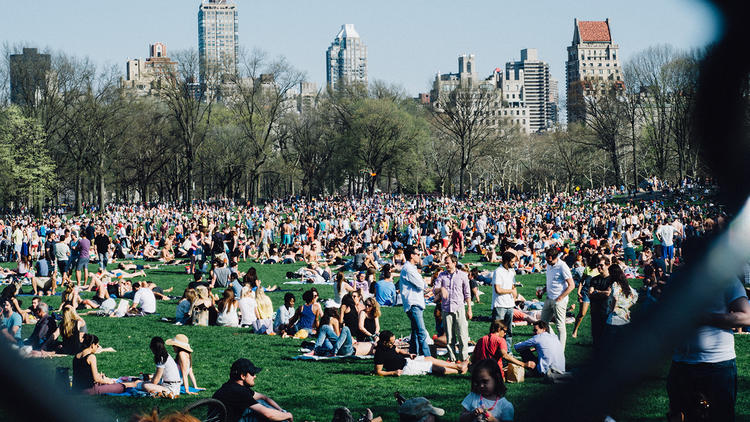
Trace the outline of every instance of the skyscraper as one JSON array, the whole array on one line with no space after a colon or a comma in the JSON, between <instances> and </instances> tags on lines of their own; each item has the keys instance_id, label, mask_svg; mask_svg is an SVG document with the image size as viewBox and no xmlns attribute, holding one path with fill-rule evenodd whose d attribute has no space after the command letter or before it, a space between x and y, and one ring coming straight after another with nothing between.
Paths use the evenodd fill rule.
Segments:
<instances>
[{"instance_id":1,"label":"skyscraper","mask_svg":"<svg viewBox=\"0 0 750 422\"><path fill-rule=\"evenodd\" d=\"M572 43L568 48L568 57L566 64L567 111L569 123L584 120L586 116L586 98L592 98L607 90L624 90L623 76L618 55L619 46L613 43L609 21L579 21L574 18L574 33Z\"/></svg>"},{"instance_id":2,"label":"skyscraper","mask_svg":"<svg viewBox=\"0 0 750 422\"><path fill-rule=\"evenodd\" d=\"M202 83L209 71L219 68L221 73L236 73L239 43L238 38L238 17L236 4L229 0L204 0L199 7L198 18L198 46L200 62L200 77Z\"/></svg>"},{"instance_id":3,"label":"skyscraper","mask_svg":"<svg viewBox=\"0 0 750 422\"><path fill-rule=\"evenodd\" d=\"M126 78L120 81L122 87L137 95L148 95L152 93L154 89L158 89L159 81L162 77L176 74L177 70L177 62L171 60L167 55L166 45L162 43L158 42L149 46L149 56L146 60L140 59L136 59L128 60L126 64Z\"/></svg>"},{"instance_id":4,"label":"skyscraper","mask_svg":"<svg viewBox=\"0 0 750 422\"><path fill-rule=\"evenodd\" d=\"M520 95L521 101L528 111L529 127L530 132L538 132L546 130L551 126L548 105L550 97L550 81L549 64L538 59L537 49L522 49L520 61L506 62L506 81L521 81L522 91Z\"/></svg>"},{"instance_id":5,"label":"skyscraper","mask_svg":"<svg viewBox=\"0 0 750 422\"><path fill-rule=\"evenodd\" d=\"M359 35L356 31L353 24L344 24L338 33L326 53L326 63L327 85L332 88L340 88L342 83L346 84L361 83L366 85L368 81L367 72L367 48L361 40Z\"/></svg>"},{"instance_id":6,"label":"skyscraper","mask_svg":"<svg viewBox=\"0 0 750 422\"><path fill-rule=\"evenodd\" d=\"M47 75L51 68L51 56L48 54L39 54L37 48L23 48L23 54L10 54L10 97L11 103L23 106L37 104L44 88L46 87L46 81Z\"/></svg>"}]
</instances>

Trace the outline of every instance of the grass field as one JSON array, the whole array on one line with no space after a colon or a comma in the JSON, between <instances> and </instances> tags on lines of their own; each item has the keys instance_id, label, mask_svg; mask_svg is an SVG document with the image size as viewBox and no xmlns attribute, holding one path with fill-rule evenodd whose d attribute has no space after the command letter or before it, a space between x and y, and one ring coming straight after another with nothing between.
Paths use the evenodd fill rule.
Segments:
<instances>
[{"instance_id":1,"label":"grass field","mask_svg":"<svg viewBox=\"0 0 750 422\"><path fill-rule=\"evenodd\" d=\"M264 369L256 380L256 390L267 394L293 413L295 420L328 421L337 406L347 406L356 413L368 407L387 421L398 420L393 392L397 390L407 397L424 396L447 412L445 420L457 420L461 410L460 402L470 390L469 375L459 375L444 377L374 377L372 361L338 362L309 362L289 359L297 354L301 340L251 334L246 328L176 326L162 321L161 317L174 317L176 301L158 302L157 315L135 318L109 318L85 316L90 332L99 336L102 345L114 347L118 352L99 354L98 367L110 377L154 372L153 360L148 345L152 336L160 336L166 339L180 333L187 335L194 350L193 358L194 370L199 386L207 389L198 396L183 396L174 400L143 398L99 397L93 398L98 404L111 410L121 422L135 412L147 412L156 406L163 412L180 409L199 398L208 398L227 379L230 365L237 358L245 356ZM643 382L610 413L618 421L663 420L668 407L665 386L669 360L665 359L659 370ZM735 336L739 374L737 412L739 420L750 420L750 398L746 393L750 388L750 336ZM507 398L515 405L516 421L530 420L523 416L536 405L535 396L549 387L537 379L528 379L524 384L509 384ZM588 316L576 340L569 337L573 327L568 328L566 358L569 369L581 365L592 351ZM180 296L190 279L181 265L148 271L148 279L165 288L174 287L173 295ZM278 284L282 289L291 289L300 304L304 285L283 285L285 272L297 269L299 265L261 265L254 264L264 285ZM382 309L381 329L388 329L400 336L407 336L410 330L408 320L400 307ZM533 297L536 286L544 285L544 275L516 276L523 285L518 291L528 298ZM482 286L482 303L474 307L474 316L490 316L490 287ZM30 364L38 365L52 372L56 366L71 366L71 357L49 360L28 360ZM475 340L486 334L489 323L471 321L469 325L470 337ZM516 327L513 342L525 340L532 334L530 327ZM428 307L424 317L429 332L434 333L433 308ZM270 292L275 309L282 304L284 292ZM333 295L331 286L316 286L324 299ZM44 298L55 309L60 304L60 296ZM24 329L24 336L28 336L34 327L28 324ZM245 272L251 263L240 263L240 269ZM24 308L30 303L31 296L24 296ZM475 260L477 256L469 256L465 261Z\"/></svg>"}]
</instances>

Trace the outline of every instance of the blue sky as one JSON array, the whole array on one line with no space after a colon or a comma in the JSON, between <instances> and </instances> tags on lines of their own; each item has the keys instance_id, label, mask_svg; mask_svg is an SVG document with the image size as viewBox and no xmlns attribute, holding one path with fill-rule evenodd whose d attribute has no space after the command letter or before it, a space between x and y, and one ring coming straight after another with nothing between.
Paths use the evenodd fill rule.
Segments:
<instances>
[{"instance_id":1,"label":"blue sky","mask_svg":"<svg viewBox=\"0 0 750 422\"><path fill-rule=\"evenodd\" d=\"M475 53L480 75L489 75L495 67L504 68L507 61L518 59L522 48L537 48L541 59L550 63L553 76L560 81L560 96L564 96L564 62L573 32L573 18L584 20L610 19L613 37L624 60L651 45L668 43L680 48L701 46L715 39L718 27L711 9L698 0L650 0L612 1L608 0L454 1L433 0L369 1L310 0L266 1L234 0L238 4L240 44L248 49L259 48L275 56L282 55L321 87L325 82L325 51L342 24L353 23L369 50L369 78L400 84L411 95L427 91L436 72L456 72L458 54ZM197 11L200 0L153 0L103 1L19 0L4 2L0 16L0 41L61 51L74 56L87 56L99 65L119 65L124 75L126 59L147 56L149 43L164 41L169 51L197 47Z\"/></svg>"}]
</instances>

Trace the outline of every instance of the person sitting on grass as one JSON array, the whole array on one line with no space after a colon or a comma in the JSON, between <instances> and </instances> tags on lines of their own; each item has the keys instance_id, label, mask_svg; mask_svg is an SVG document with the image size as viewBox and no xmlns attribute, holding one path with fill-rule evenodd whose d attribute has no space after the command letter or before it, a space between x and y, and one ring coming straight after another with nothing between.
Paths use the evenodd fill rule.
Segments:
<instances>
[{"instance_id":1,"label":"person sitting on grass","mask_svg":"<svg viewBox=\"0 0 750 422\"><path fill-rule=\"evenodd\" d=\"M512 404L504 397L507 389L503 380L503 372L494 359L486 359L478 362L472 371L471 384L471 393L465 397L461 404L464 409L460 417L459 422L488 421L514 421L514 409Z\"/></svg>"},{"instance_id":2,"label":"person sitting on grass","mask_svg":"<svg viewBox=\"0 0 750 422\"><path fill-rule=\"evenodd\" d=\"M151 394L172 399L180 395L180 389L182 382L178 365L172 357L167 351L164 339L160 337L152 337L150 344L150 349L154 356L154 362L156 366L156 371L150 380L146 380L141 384L139 384L139 388Z\"/></svg>"},{"instance_id":3,"label":"person sitting on grass","mask_svg":"<svg viewBox=\"0 0 750 422\"><path fill-rule=\"evenodd\" d=\"M302 297L305 302L305 304L297 308L295 315L290 319L288 324L291 330L287 330L288 335L293 335L298 331L304 329L310 334L312 334L318 329L320 317L324 314L321 305L317 302L319 295L317 289L313 288L304 292Z\"/></svg>"},{"instance_id":4,"label":"person sitting on grass","mask_svg":"<svg viewBox=\"0 0 750 422\"><path fill-rule=\"evenodd\" d=\"M263 394L253 391L255 384L256 377L262 369L256 366L248 359L242 358L235 361L231 366L229 380L225 383L213 394L213 398L223 403L227 412L225 422L245 422L262 420L269 421L293 421L293 415L280 407L274 400Z\"/></svg>"},{"instance_id":5,"label":"person sitting on grass","mask_svg":"<svg viewBox=\"0 0 750 422\"><path fill-rule=\"evenodd\" d=\"M136 387L139 382L128 382L118 383L116 380L106 377L103 372L98 371L96 354L100 348L98 336L88 334L84 334L81 346L81 351L75 355L72 364L72 385L73 389L87 395L96 395L113 393L118 394L125 392L126 388L131 387Z\"/></svg>"},{"instance_id":6,"label":"person sitting on grass","mask_svg":"<svg viewBox=\"0 0 750 422\"><path fill-rule=\"evenodd\" d=\"M25 340L25 344L30 345L34 351L52 351L57 349L57 343L56 341L58 326L54 315L49 313L49 305L41 301L36 308L36 312L37 322L30 337Z\"/></svg>"},{"instance_id":7,"label":"person sitting on grass","mask_svg":"<svg viewBox=\"0 0 750 422\"><path fill-rule=\"evenodd\" d=\"M188 337L183 334L177 334L175 337L166 341L164 345L172 345L175 353L175 360L179 369L182 384L185 390L188 395L197 395L198 393L189 391L189 381L192 381L193 387L197 390L199 389L193 372L192 355L193 351L189 343Z\"/></svg>"},{"instance_id":8,"label":"person sitting on grass","mask_svg":"<svg viewBox=\"0 0 750 422\"><path fill-rule=\"evenodd\" d=\"M284 304L279 307L276 313L276 316L274 320L274 332L283 336L285 336L290 320L294 315L295 311L294 305L297 298L291 293L286 293L284 296Z\"/></svg>"},{"instance_id":9,"label":"person sitting on grass","mask_svg":"<svg viewBox=\"0 0 750 422\"><path fill-rule=\"evenodd\" d=\"M416 397L404 401L400 406L398 411L399 415L399 422L434 422L439 419L435 417L443 416L445 413L444 409L433 407L429 400L423 397Z\"/></svg>"},{"instance_id":10,"label":"person sitting on grass","mask_svg":"<svg viewBox=\"0 0 750 422\"><path fill-rule=\"evenodd\" d=\"M191 308L197 297L197 293L195 289L191 288L187 288L184 292L182 297L176 307L175 320L175 325L190 325L191 320L191 316L190 312Z\"/></svg>"},{"instance_id":11,"label":"person sitting on grass","mask_svg":"<svg viewBox=\"0 0 750 422\"><path fill-rule=\"evenodd\" d=\"M543 321L536 321L533 326L535 336L514 346L524 362L532 361L536 363L535 367L537 376L547 376L553 373L561 374L565 372L565 361L564 350L557 336L549 332L549 326L547 322ZM535 357L533 350L538 353ZM535 368L531 366L526 366L530 369Z\"/></svg>"},{"instance_id":12,"label":"person sitting on grass","mask_svg":"<svg viewBox=\"0 0 750 422\"><path fill-rule=\"evenodd\" d=\"M144 314L152 314L156 312L156 299L153 291L140 282L133 283L134 293L133 302L129 311L138 311Z\"/></svg>"},{"instance_id":13,"label":"person sitting on grass","mask_svg":"<svg viewBox=\"0 0 750 422\"><path fill-rule=\"evenodd\" d=\"M489 334L477 340L474 351L471 357L472 364L476 365L481 361L489 359L495 361L501 370L501 375L504 380L504 372L502 372L504 360L526 368L533 369L537 364L533 361L523 362L512 356L508 351L507 343L504 337L508 327L500 320L495 320L491 323Z\"/></svg>"},{"instance_id":14,"label":"person sitting on grass","mask_svg":"<svg viewBox=\"0 0 750 422\"><path fill-rule=\"evenodd\" d=\"M314 354L318 356L349 356L356 355L361 356L374 354L374 343L368 341L354 342L351 332L348 327L340 325L338 318L338 308L327 308L324 313L318 333L318 337L314 347Z\"/></svg>"},{"instance_id":15,"label":"person sitting on grass","mask_svg":"<svg viewBox=\"0 0 750 422\"><path fill-rule=\"evenodd\" d=\"M224 291L222 299L217 302L218 317L217 318L217 325L228 327L239 327L239 320L237 311L238 309L238 302L235 298L234 292L232 288L228 288Z\"/></svg>"},{"instance_id":16,"label":"person sitting on grass","mask_svg":"<svg viewBox=\"0 0 750 422\"><path fill-rule=\"evenodd\" d=\"M375 369L376 375L383 376L420 375L430 374L435 375L466 373L468 368L467 363L459 364L444 361L433 358L429 356L418 356L395 348L395 338L392 332L385 330L380 333L374 357Z\"/></svg>"}]
</instances>

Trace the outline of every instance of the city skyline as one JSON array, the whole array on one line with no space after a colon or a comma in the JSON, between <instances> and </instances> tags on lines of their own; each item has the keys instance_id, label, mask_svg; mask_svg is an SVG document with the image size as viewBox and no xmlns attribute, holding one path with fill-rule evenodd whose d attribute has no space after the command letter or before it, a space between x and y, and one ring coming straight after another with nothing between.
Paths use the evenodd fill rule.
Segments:
<instances>
[{"instance_id":1,"label":"city skyline","mask_svg":"<svg viewBox=\"0 0 750 422\"><path fill-rule=\"evenodd\" d=\"M271 3L251 4L242 0L236 0L240 20L239 45L248 50L259 48L272 56L285 56L291 64L307 74L307 80L325 87L326 71L322 53L330 44L332 34L345 23L353 23L368 47L368 80L384 80L401 86L412 96L428 91L436 73L449 71L455 67L455 57L465 53L477 55L477 71L481 77L488 77L495 68L519 60L519 51L526 48L537 49L540 60L550 64L550 76L559 81L565 81L566 49L573 35L573 19L588 20L610 19L613 36L620 46L623 63L634 54L652 45L668 43L680 49L702 46L716 38L717 25L710 10L702 3L693 0L654 2L637 1L627 7L617 7L592 1L570 2L539 1L534 8L483 1L464 9L447 2L430 2L428 8L424 2L385 2L364 5L355 10L333 1L326 8L300 1L292 2L283 9ZM0 25L3 29L0 39L18 47L31 47L90 58L99 65L118 66L124 72L127 60L140 57L154 41L164 42L173 51L198 48L198 29L195 23L195 14L200 1L165 0L158 2L134 0L125 5L118 3L92 3L84 9L71 9L66 3L38 0L32 3L15 2L8 5Z\"/></svg>"}]
</instances>

